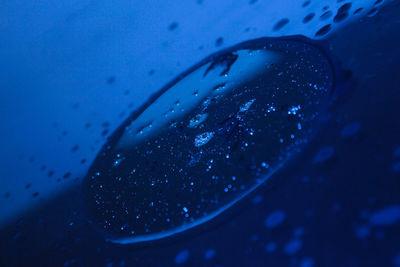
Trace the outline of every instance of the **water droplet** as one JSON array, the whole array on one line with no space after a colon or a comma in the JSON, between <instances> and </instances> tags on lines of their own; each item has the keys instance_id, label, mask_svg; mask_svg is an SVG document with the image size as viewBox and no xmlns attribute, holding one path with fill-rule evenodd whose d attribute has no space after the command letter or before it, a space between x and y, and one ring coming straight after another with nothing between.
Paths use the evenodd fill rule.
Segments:
<instances>
[{"instance_id":1,"label":"water droplet","mask_svg":"<svg viewBox=\"0 0 400 267\"><path fill-rule=\"evenodd\" d=\"M253 99L247 102L242 106L240 108L240 112L244 112L248 110L249 110L249 109L252 105L254 103L255 99Z\"/></svg>"},{"instance_id":2,"label":"water droplet","mask_svg":"<svg viewBox=\"0 0 400 267\"><path fill-rule=\"evenodd\" d=\"M308 14L305 18L304 16L303 23L307 23L311 21L315 16L315 13L312 13Z\"/></svg>"},{"instance_id":3,"label":"water droplet","mask_svg":"<svg viewBox=\"0 0 400 267\"><path fill-rule=\"evenodd\" d=\"M206 144L211 140L214 135L214 132L205 132L195 137L194 144L197 148L198 147L202 146Z\"/></svg>"},{"instance_id":4,"label":"water droplet","mask_svg":"<svg viewBox=\"0 0 400 267\"><path fill-rule=\"evenodd\" d=\"M175 259L175 263L178 264L182 264L186 262L188 260L189 256L189 252L188 250L184 250L180 252L176 255Z\"/></svg>"},{"instance_id":5,"label":"water droplet","mask_svg":"<svg viewBox=\"0 0 400 267\"><path fill-rule=\"evenodd\" d=\"M208 115L209 114L198 114L190 120L188 127L192 128L197 127L206 120L206 119Z\"/></svg>"},{"instance_id":6,"label":"water droplet","mask_svg":"<svg viewBox=\"0 0 400 267\"><path fill-rule=\"evenodd\" d=\"M214 249L210 249L206 251L204 256L205 260L209 260L213 258L215 256L216 252Z\"/></svg>"},{"instance_id":7,"label":"water droplet","mask_svg":"<svg viewBox=\"0 0 400 267\"><path fill-rule=\"evenodd\" d=\"M327 34L331 29L332 28L331 24L328 24L324 26L317 31L315 35L316 37L320 37Z\"/></svg>"},{"instance_id":8,"label":"water droplet","mask_svg":"<svg viewBox=\"0 0 400 267\"><path fill-rule=\"evenodd\" d=\"M354 122L349 124L348 124L341 130L340 134L342 138L348 138L357 134L359 131L361 127L361 124L358 122Z\"/></svg>"},{"instance_id":9,"label":"water droplet","mask_svg":"<svg viewBox=\"0 0 400 267\"><path fill-rule=\"evenodd\" d=\"M332 157L334 154L334 148L330 146L327 146L320 149L315 156L313 160L314 163L322 163L327 161L332 158Z\"/></svg>"},{"instance_id":10,"label":"water droplet","mask_svg":"<svg viewBox=\"0 0 400 267\"><path fill-rule=\"evenodd\" d=\"M370 216L369 221L372 225L379 226L387 226L395 224L400 222L400 206L398 205L392 205L384 208L375 212Z\"/></svg>"},{"instance_id":11,"label":"water droplet","mask_svg":"<svg viewBox=\"0 0 400 267\"><path fill-rule=\"evenodd\" d=\"M280 20L274 25L273 30L274 31L278 31L282 29L283 27L289 23L289 19L288 18L284 18Z\"/></svg>"},{"instance_id":12,"label":"water droplet","mask_svg":"<svg viewBox=\"0 0 400 267\"><path fill-rule=\"evenodd\" d=\"M284 249L285 253L289 255L293 255L295 254L301 249L302 245L302 241L297 239L295 239L290 241L285 245Z\"/></svg>"},{"instance_id":13,"label":"water droplet","mask_svg":"<svg viewBox=\"0 0 400 267\"><path fill-rule=\"evenodd\" d=\"M274 228L281 224L284 220L286 216L284 212L279 210L272 213L267 217L264 223L266 227L270 228Z\"/></svg>"},{"instance_id":14,"label":"water droplet","mask_svg":"<svg viewBox=\"0 0 400 267\"><path fill-rule=\"evenodd\" d=\"M267 253L268 252L270 253L275 251L276 249L276 244L274 242L270 242L266 245L265 249Z\"/></svg>"}]
</instances>

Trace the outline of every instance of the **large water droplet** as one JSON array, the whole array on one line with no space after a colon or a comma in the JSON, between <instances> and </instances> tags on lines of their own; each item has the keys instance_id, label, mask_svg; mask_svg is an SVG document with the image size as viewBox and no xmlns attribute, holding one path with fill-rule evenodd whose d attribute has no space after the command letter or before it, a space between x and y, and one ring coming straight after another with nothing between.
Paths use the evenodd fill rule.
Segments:
<instances>
[{"instance_id":1,"label":"large water droplet","mask_svg":"<svg viewBox=\"0 0 400 267\"><path fill-rule=\"evenodd\" d=\"M90 217L114 243L132 243L160 239L183 231L212 219L248 194L270 177L307 143L318 122L322 112L330 103L338 83L334 80L337 72L323 49L304 38L264 38L243 43L206 58L170 83L134 113L115 131L96 158L85 179L84 188Z\"/></svg>"}]
</instances>

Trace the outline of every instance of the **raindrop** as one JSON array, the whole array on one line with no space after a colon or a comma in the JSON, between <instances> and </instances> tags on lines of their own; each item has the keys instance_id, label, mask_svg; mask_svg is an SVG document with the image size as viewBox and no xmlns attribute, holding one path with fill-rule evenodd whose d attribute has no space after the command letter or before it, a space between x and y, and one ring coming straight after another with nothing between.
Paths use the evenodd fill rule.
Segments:
<instances>
[{"instance_id":1,"label":"raindrop","mask_svg":"<svg viewBox=\"0 0 400 267\"><path fill-rule=\"evenodd\" d=\"M323 21L328 19L332 16L332 12L331 11L327 11L323 13L320 17L321 20Z\"/></svg>"},{"instance_id":2,"label":"raindrop","mask_svg":"<svg viewBox=\"0 0 400 267\"><path fill-rule=\"evenodd\" d=\"M375 212L370 216L369 220L370 224L377 226L389 226L400 222L400 206L398 205L391 205Z\"/></svg>"},{"instance_id":3,"label":"raindrop","mask_svg":"<svg viewBox=\"0 0 400 267\"><path fill-rule=\"evenodd\" d=\"M169 31L175 31L173 30L177 29L178 25L178 23L176 22L172 22L168 27Z\"/></svg>"},{"instance_id":4,"label":"raindrop","mask_svg":"<svg viewBox=\"0 0 400 267\"><path fill-rule=\"evenodd\" d=\"M311 21L315 16L315 13L312 13L308 14L305 18L304 16L303 23L307 23Z\"/></svg>"},{"instance_id":5,"label":"raindrop","mask_svg":"<svg viewBox=\"0 0 400 267\"><path fill-rule=\"evenodd\" d=\"M64 179L66 179L70 177L71 176L71 172L66 172L63 176Z\"/></svg>"},{"instance_id":6,"label":"raindrop","mask_svg":"<svg viewBox=\"0 0 400 267\"><path fill-rule=\"evenodd\" d=\"M302 4L302 7L308 7L306 6L310 5L311 1L308 0L306 1Z\"/></svg>"},{"instance_id":7,"label":"raindrop","mask_svg":"<svg viewBox=\"0 0 400 267\"><path fill-rule=\"evenodd\" d=\"M182 264L186 262L188 260L189 256L189 252L188 250L184 250L180 252L176 255L175 259L175 263L178 264Z\"/></svg>"},{"instance_id":8,"label":"raindrop","mask_svg":"<svg viewBox=\"0 0 400 267\"><path fill-rule=\"evenodd\" d=\"M400 157L400 145L396 147L393 152L393 156L396 157Z\"/></svg>"},{"instance_id":9,"label":"raindrop","mask_svg":"<svg viewBox=\"0 0 400 267\"><path fill-rule=\"evenodd\" d=\"M223 39L224 38L220 37L216 39L215 46L218 47L222 45L223 43Z\"/></svg>"},{"instance_id":10,"label":"raindrop","mask_svg":"<svg viewBox=\"0 0 400 267\"><path fill-rule=\"evenodd\" d=\"M302 241L297 239L295 239L290 241L285 245L284 249L285 253L289 255L293 255L295 254L301 249L302 245Z\"/></svg>"},{"instance_id":11,"label":"raindrop","mask_svg":"<svg viewBox=\"0 0 400 267\"><path fill-rule=\"evenodd\" d=\"M213 258L215 256L216 252L214 249L210 249L206 251L204 256L205 260L209 260Z\"/></svg>"},{"instance_id":12,"label":"raindrop","mask_svg":"<svg viewBox=\"0 0 400 267\"><path fill-rule=\"evenodd\" d=\"M299 266L300 267L314 267L314 260L311 258L306 258L302 260L301 259Z\"/></svg>"},{"instance_id":13,"label":"raindrop","mask_svg":"<svg viewBox=\"0 0 400 267\"><path fill-rule=\"evenodd\" d=\"M361 124L358 122L354 122L347 125L341 130L340 134L342 138L348 138L357 134L359 131L361 127Z\"/></svg>"},{"instance_id":14,"label":"raindrop","mask_svg":"<svg viewBox=\"0 0 400 267\"><path fill-rule=\"evenodd\" d=\"M107 83L109 84L113 84L114 83L116 79L115 76L111 76L107 79Z\"/></svg>"},{"instance_id":15,"label":"raindrop","mask_svg":"<svg viewBox=\"0 0 400 267\"><path fill-rule=\"evenodd\" d=\"M279 210L272 213L267 217L264 223L267 228L274 228L281 224L284 220L286 216L284 212Z\"/></svg>"},{"instance_id":16,"label":"raindrop","mask_svg":"<svg viewBox=\"0 0 400 267\"><path fill-rule=\"evenodd\" d=\"M367 14L368 17L372 17L376 15L378 13L378 9L376 8L374 8L370 10Z\"/></svg>"},{"instance_id":17,"label":"raindrop","mask_svg":"<svg viewBox=\"0 0 400 267\"><path fill-rule=\"evenodd\" d=\"M329 25L326 25L319 29L315 35L316 37L320 37L327 34L331 29L331 24L327 24Z\"/></svg>"},{"instance_id":18,"label":"raindrop","mask_svg":"<svg viewBox=\"0 0 400 267\"><path fill-rule=\"evenodd\" d=\"M353 14L355 15L359 13L363 10L363 8L359 8L355 10Z\"/></svg>"},{"instance_id":19,"label":"raindrop","mask_svg":"<svg viewBox=\"0 0 400 267\"><path fill-rule=\"evenodd\" d=\"M288 18L284 18L280 20L274 25L273 30L274 31L278 31L282 29L285 25L289 23L289 19Z\"/></svg>"},{"instance_id":20,"label":"raindrop","mask_svg":"<svg viewBox=\"0 0 400 267\"><path fill-rule=\"evenodd\" d=\"M206 144L211 140L214 135L214 133L212 132L205 132L195 137L194 144L197 148L198 147L202 146Z\"/></svg>"},{"instance_id":21,"label":"raindrop","mask_svg":"<svg viewBox=\"0 0 400 267\"><path fill-rule=\"evenodd\" d=\"M313 160L314 163L322 163L327 161L332 158L332 157L334 154L334 148L330 146L327 146L320 149L315 156Z\"/></svg>"},{"instance_id":22,"label":"raindrop","mask_svg":"<svg viewBox=\"0 0 400 267\"><path fill-rule=\"evenodd\" d=\"M334 22L338 23L339 22L343 21L344 19L348 17L348 13L350 9L352 4L351 3L347 3L343 5L338 9L337 13L334 18Z\"/></svg>"},{"instance_id":23,"label":"raindrop","mask_svg":"<svg viewBox=\"0 0 400 267\"><path fill-rule=\"evenodd\" d=\"M270 253L275 251L276 249L276 243L273 242L269 242L265 247L266 252L269 252Z\"/></svg>"}]
</instances>

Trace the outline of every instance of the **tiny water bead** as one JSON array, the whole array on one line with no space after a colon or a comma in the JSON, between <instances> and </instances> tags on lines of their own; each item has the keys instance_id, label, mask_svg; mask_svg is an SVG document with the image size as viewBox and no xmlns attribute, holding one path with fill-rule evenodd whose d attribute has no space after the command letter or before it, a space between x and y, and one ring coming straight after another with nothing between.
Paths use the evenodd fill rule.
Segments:
<instances>
[{"instance_id":1,"label":"tiny water bead","mask_svg":"<svg viewBox=\"0 0 400 267\"><path fill-rule=\"evenodd\" d=\"M285 246L284 249L285 253L289 255L293 255L297 253L301 248L302 247L302 243L301 240L296 239L292 239L294 240L290 240Z\"/></svg>"},{"instance_id":2,"label":"tiny water bead","mask_svg":"<svg viewBox=\"0 0 400 267\"><path fill-rule=\"evenodd\" d=\"M274 228L281 224L284 220L286 216L284 212L279 210L272 213L267 217L264 223L267 228Z\"/></svg>"},{"instance_id":3,"label":"tiny water bead","mask_svg":"<svg viewBox=\"0 0 400 267\"><path fill-rule=\"evenodd\" d=\"M263 38L245 42L209 56L171 82L131 115L109 138L88 171L83 185L89 216L110 241L124 244L156 240L179 233L208 221L233 205L263 183L304 147L318 127L321 117L334 98L340 84L336 79L339 72L323 48L313 41L298 36L281 38ZM283 222L286 216L283 210L271 214L265 221L266 227L274 227ZM177 257L177 262L185 262L187 255Z\"/></svg>"},{"instance_id":4,"label":"tiny water bead","mask_svg":"<svg viewBox=\"0 0 400 267\"><path fill-rule=\"evenodd\" d=\"M400 223L400 205L391 205L373 213L369 219L370 224L380 226L385 226L392 225L398 223Z\"/></svg>"},{"instance_id":5,"label":"tiny water bead","mask_svg":"<svg viewBox=\"0 0 400 267\"><path fill-rule=\"evenodd\" d=\"M184 263L188 260L189 256L189 252L188 250L184 250L180 252L176 255L175 259L175 263L179 265Z\"/></svg>"}]
</instances>

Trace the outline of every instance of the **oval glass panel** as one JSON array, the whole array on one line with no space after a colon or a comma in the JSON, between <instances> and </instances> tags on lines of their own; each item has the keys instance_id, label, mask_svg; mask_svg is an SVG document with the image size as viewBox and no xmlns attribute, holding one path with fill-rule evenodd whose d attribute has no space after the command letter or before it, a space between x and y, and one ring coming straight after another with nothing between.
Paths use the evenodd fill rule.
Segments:
<instances>
[{"instance_id":1,"label":"oval glass panel","mask_svg":"<svg viewBox=\"0 0 400 267\"><path fill-rule=\"evenodd\" d=\"M323 49L303 37L286 38L263 38L243 43L210 56L181 75L165 87L134 113L113 134L98 155L85 178L84 189L90 217L107 235L112 242L131 243L160 239L186 230L211 219L230 207L268 179L307 143L316 127L322 112L328 107L335 89L335 71L332 62Z\"/></svg>"}]
</instances>

